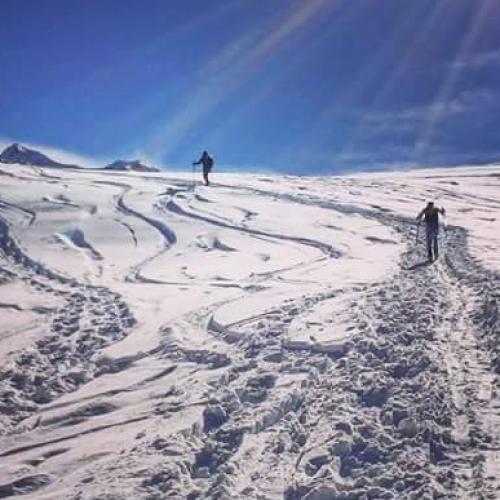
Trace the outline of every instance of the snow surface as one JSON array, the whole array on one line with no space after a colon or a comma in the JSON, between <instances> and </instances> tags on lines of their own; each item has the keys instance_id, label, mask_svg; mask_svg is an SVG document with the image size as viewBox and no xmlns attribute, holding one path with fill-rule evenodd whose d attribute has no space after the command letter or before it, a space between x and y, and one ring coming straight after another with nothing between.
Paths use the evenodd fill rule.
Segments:
<instances>
[{"instance_id":1,"label":"snow surface","mask_svg":"<svg viewBox=\"0 0 500 500\"><path fill-rule=\"evenodd\" d=\"M58 170L18 165L0 165L0 499L22 495L25 499L248 498L323 499L500 498L500 402L498 398L500 359L498 312L500 273L500 167L431 170L332 177L308 177L214 174L212 186L194 185L190 174ZM441 254L438 262L427 264L422 231L416 234L415 216L430 199L447 208L446 227L440 232Z\"/></svg>"}]
</instances>

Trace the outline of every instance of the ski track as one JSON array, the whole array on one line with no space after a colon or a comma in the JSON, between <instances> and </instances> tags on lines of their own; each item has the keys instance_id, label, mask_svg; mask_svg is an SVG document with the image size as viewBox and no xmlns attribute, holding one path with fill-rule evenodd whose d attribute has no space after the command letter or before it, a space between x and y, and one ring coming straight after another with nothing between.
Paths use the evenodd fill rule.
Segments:
<instances>
[{"instance_id":1,"label":"ski track","mask_svg":"<svg viewBox=\"0 0 500 500\"><path fill-rule=\"evenodd\" d=\"M0 200L0 209L8 209L17 211L21 213L25 216L28 217L28 221L27 225L28 229L36 220L36 212L6 201L4 200Z\"/></svg>"},{"instance_id":2,"label":"ski track","mask_svg":"<svg viewBox=\"0 0 500 500\"><path fill-rule=\"evenodd\" d=\"M200 221L219 227L235 230L255 236L265 237L278 240L291 242L319 249L323 253L329 257L336 258L340 257L340 253L330 245L322 242L306 238L302 238L267 232L249 228L244 225L238 225L191 212L184 209L171 198L162 206L169 212L181 216Z\"/></svg>"},{"instance_id":3,"label":"ski track","mask_svg":"<svg viewBox=\"0 0 500 500\"><path fill-rule=\"evenodd\" d=\"M99 351L114 342L123 339L129 332L135 321L128 307L118 294L104 287L85 285L72 278L63 275L30 258L19 246L11 236L8 222L0 215L0 251L10 274L34 289L45 294L63 298L65 305L50 315L50 326L46 335L36 341L32 349L21 353L8 365L1 368L0 396L0 434L7 434L15 430L18 424L37 411L40 405L47 404L59 396L72 391L103 372L99 367Z\"/></svg>"},{"instance_id":4,"label":"ski track","mask_svg":"<svg viewBox=\"0 0 500 500\"><path fill-rule=\"evenodd\" d=\"M267 310L223 325L215 319L218 309L266 288L244 289L238 296L206 305L163 326L161 346L140 356L163 358L166 369L127 388L96 396L104 407L89 407L61 418L69 419L115 411L111 401L122 392L147 387L184 366L193 367L183 385L167 386L152 408L153 414L94 426L51 441L34 443L30 449L62 443L83 435L152 418L166 421L186 411L186 424L183 429L159 435L140 432L135 448L115 458L112 469L105 470L111 483L102 489L108 493L124 479L140 469L132 498L221 498L352 499L500 498L500 480L494 473L500 460L498 378L500 371L500 337L498 314L500 276L486 269L468 253L466 231L449 226L442 260L427 266L423 253L412 248L415 235L407 218L307 195L294 195L247 187L215 186L348 214L356 214L388 226L407 243L398 272L382 283L337 290L323 290L289 299ZM31 260L10 236L8 222L0 216L0 247L5 260L0 278L8 280L15 276L39 290L64 298L66 305L54 314L50 334L38 341L32 352L22 353L11 367L3 367L0 388L0 421L7 436L44 403L57 407L57 396L72 391L99 375L116 369L98 358L100 349L125 337L135 321L119 295L103 287L84 285ZM341 295L350 296L348 312L353 335L345 353L318 352L313 345L289 349L286 340L291 323L317 306ZM253 213L245 211L240 224L182 208L173 198L190 194L181 185L159 203L166 216L177 216L252 235L317 248L328 258L341 256L332 246L310 239L269 233L245 226ZM160 232L166 250L177 242L175 233L165 222L140 213L124 203L129 184L99 181L123 189L117 200L117 210L124 215L136 217ZM55 478L42 474L32 474L0 486L0 497L14 496L17 491L43 491ZM1 450L0 457L24 453L25 447L15 447ZM144 456L158 459L152 470L139 467ZM140 280L140 268L160 254L155 254L135 268L136 279ZM187 412L194 407L200 410L190 426ZM286 268L263 274L262 278L278 277ZM97 478L105 469L98 465L89 469ZM193 193L194 199L205 204L213 202ZM199 381L210 372L208 389ZM128 227L136 245L138 240L132 228Z\"/></svg>"},{"instance_id":5,"label":"ski track","mask_svg":"<svg viewBox=\"0 0 500 500\"><path fill-rule=\"evenodd\" d=\"M123 182L98 180L93 182L93 184L110 186L120 188L122 192L115 198L116 208L117 212L127 217L134 217L157 231L161 235L163 244L161 249L131 267L130 271L124 279L129 282L135 282L155 284L170 284L165 282L151 278L144 277L141 270L177 243L177 237L174 231L163 221L148 216L139 211L134 209L124 201L126 194L132 190L132 185ZM138 240L135 231L130 225L123 221L117 220L117 222L124 226L129 232L136 248L138 244ZM178 190L173 190L163 194L169 194Z\"/></svg>"},{"instance_id":6,"label":"ski track","mask_svg":"<svg viewBox=\"0 0 500 500\"><path fill-rule=\"evenodd\" d=\"M118 198L117 206L120 212L121 212L125 215L131 215L145 222L151 226L159 232L165 241L165 246L170 247L176 243L177 239L175 234L168 225L167 225L162 221L149 217L145 215L140 212L133 209L125 204L124 198L126 191Z\"/></svg>"},{"instance_id":7,"label":"ski track","mask_svg":"<svg viewBox=\"0 0 500 500\"><path fill-rule=\"evenodd\" d=\"M143 276L142 269L176 244L177 240L175 232L166 224L162 221L149 217L138 211L133 209L125 203L125 196L131 188L129 185L118 183L112 183L110 184L120 186L124 189L117 199L116 206L118 212L124 215L134 217L149 225L159 232L163 240L163 247L158 251L134 266L125 279L130 282L136 282L156 284L166 284L161 281L149 278ZM137 239L135 234L132 230L132 236L137 247Z\"/></svg>"},{"instance_id":8,"label":"ski track","mask_svg":"<svg viewBox=\"0 0 500 500\"><path fill-rule=\"evenodd\" d=\"M359 298L351 303L353 322L358 329L348 353L339 359L309 350L286 352L282 340L291 321L317 303L333 297L327 293L303 298L274 311L230 325L219 325L210 320L206 332L241 352L230 362L225 355L212 357L213 368L230 366L213 387L201 424L162 445L176 455L192 454L191 462L168 460L162 471L143 481L148 492L160 491L175 497L185 491L194 479L206 478L204 488L193 488L190 498L273 498L280 490L286 498L395 498L462 498L497 498L500 481L490 473L498 458L499 441L495 431L500 419L489 390L494 392L497 381L491 370L491 359L497 359L499 344L491 345L497 336L496 305L499 277L481 268L467 253L466 233L459 228L448 228L447 259L431 266L415 264L415 252L410 248L403 257L400 273L385 283L369 286L356 294ZM289 195L277 195L288 200L319 205L376 219L412 241L415 235L408 230L408 219L380 214L356 207L315 200L303 201ZM276 389L279 379L301 375L283 395ZM243 440L256 441L272 427L273 432L265 438L265 446L246 449ZM187 213L170 202L167 209L194 218L203 217ZM237 485L247 483L242 476L249 476L253 485L239 491Z\"/></svg>"}]
</instances>

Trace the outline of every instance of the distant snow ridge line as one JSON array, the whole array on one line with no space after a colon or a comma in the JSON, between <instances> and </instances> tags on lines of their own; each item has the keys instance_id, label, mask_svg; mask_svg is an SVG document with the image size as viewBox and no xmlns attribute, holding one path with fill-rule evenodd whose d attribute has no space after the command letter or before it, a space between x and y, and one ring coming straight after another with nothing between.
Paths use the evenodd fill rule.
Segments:
<instances>
[{"instance_id":1,"label":"distant snow ridge line","mask_svg":"<svg viewBox=\"0 0 500 500\"><path fill-rule=\"evenodd\" d=\"M129 309L119 295L103 287L88 286L66 277L33 260L22 251L9 233L9 225L0 216L0 250L22 281L38 290L64 298L66 304L54 314L50 333L37 341L31 350L24 351L8 366L1 367L0 388L0 435L15 429L16 424L37 412L38 405L49 403L62 394L70 392L109 369L109 363L100 364L99 351L114 342L123 339L136 322Z\"/></svg>"}]
</instances>

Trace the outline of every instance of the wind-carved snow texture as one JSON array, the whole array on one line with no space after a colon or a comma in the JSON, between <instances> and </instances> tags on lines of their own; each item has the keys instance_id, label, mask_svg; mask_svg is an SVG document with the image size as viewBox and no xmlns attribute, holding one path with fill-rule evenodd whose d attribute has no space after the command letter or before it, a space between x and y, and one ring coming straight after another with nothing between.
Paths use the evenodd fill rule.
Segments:
<instances>
[{"instance_id":1,"label":"wind-carved snow texture","mask_svg":"<svg viewBox=\"0 0 500 500\"><path fill-rule=\"evenodd\" d=\"M97 260L103 260L101 255L86 239L83 231L79 228L72 228L67 230L61 234L56 234L56 239L70 246L73 246L81 250L88 252L92 259Z\"/></svg>"},{"instance_id":2,"label":"wind-carved snow texture","mask_svg":"<svg viewBox=\"0 0 500 500\"><path fill-rule=\"evenodd\" d=\"M322 194L325 185L293 178L245 179L194 189L189 178L159 180L123 174L66 174L65 183L89 175L88 183L107 189L111 223L119 227L131 253L112 263L122 267L109 282L121 287L141 318L137 327L127 304L111 287L83 283L34 260L11 236L7 219L0 218L0 283L9 286L18 281L55 298L64 304L48 314L50 332L1 368L0 418L5 440L1 447L0 498L32 493L31 498L138 498L340 500L353 499L500 498L500 413L499 409L500 337L498 314L500 276L472 256L467 230L451 225L443 236L440 261L428 264L423 246L415 247L413 219L379 204L379 197L362 201L367 192L390 196L412 196L411 215L418 209L427 187L410 188L406 185L391 192L390 182L348 178ZM377 279L362 279L357 270L376 248L392 263ZM37 214L10 202L0 206L25 218L35 220ZM109 252L94 244L105 271L109 268ZM362 259L353 257L355 236L366 251ZM283 214L297 216L301 227L283 224ZM342 264L352 258L348 272L360 279L344 279ZM84 234L72 243L89 252ZM116 354L101 353L111 343ZM266 210L277 211L271 216L260 222ZM346 199L335 198L342 189Z\"/></svg>"},{"instance_id":3,"label":"wind-carved snow texture","mask_svg":"<svg viewBox=\"0 0 500 500\"><path fill-rule=\"evenodd\" d=\"M128 307L117 294L104 287L85 285L74 279L64 276L33 260L22 250L11 236L8 224L0 216L0 252L9 265L7 276L11 275L44 294L60 297L65 304L51 315L48 334L37 340L33 348L21 354L9 364L1 367L0 390L0 434L14 430L16 425L37 411L38 405L49 403L62 394L72 391L105 371L99 364L99 352L105 347L125 337L135 321ZM79 247L89 247L80 232L72 232L70 238Z\"/></svg>"},{"instance_id":4,"label":"wind-carved snow texture","mask_svg":"<svg viewBox=\"0 0 500 500\"><path fill-rule=\"evenodd\" d=\"M485 498L497 498L499 482L497 477L485 475L489 450L497 451L498 439L494 426L487 428L481 424L489 418L477 393L477 386L489 378L489 363L481 354L479 343L483 340L490 344L497 337L496 298L470 287L476 283L488 283L496 291L499 278L476 266L471 273L471 258L467 255L465 233L455 227L448 231L447 262L461 262L463 283L457 279L457 270L448 266L438 269L428 266L421 252L422 263L413 264L415 255L411 248L403 258L401 272L386 282L360 290L350 305L356 331L346 355L336 361L327 356L309 352L287 353L280 349L280 341L294 315L302 313L318 301L330 299L328 295L306 298L252 321L225 326L209 322L209 333L244 352L244 360L233 366L215 385L203 414L203 423L194 427L190 436L175 437L177 448L184 437L188 449L177 453L184 458L143 483L146 487L172 495L180 494L192 478L204 478L207 484L204 489L192 489L190 498L272 497L275 467L281 469L285 498L453 498L468 494ZM245 437L264 432L273 427L274 433L261 457L251 457L241 451ZM306 375L298 388L282 397L273 394L280 378L301 372ZM258 484L237 491L249 469L256 469L250 478ZM185 464L185 451L192 453L192 464ZM161 446L170 451L170 444L166 442Z\"/></svg>"},{"instance_id":5,"label":"wind-carved snow texture","mask_svg":"<svg viewBox=\"0 0 500 500\"><path fill-rule=\"evenodd\" d=\"M327 255L332 257L339 256L339 252L330 245L310 239L265 232L260 230L251 229L247 227L227 223L221 220L217 220L206 216L193 213L182 208L174 201L171 199L164 204L165 209L178 215L205 222L214 226L237 230L243 232L254 235L270 237L275 239L293 242L319 249Z\"/></svg>"},{"instance_id":6,"label":"wind-carved snow texture","mask_svg":"<svg viewBox=\"0 0 500 500\"><path fill-rule=\"evenodd\" d=\"M127 216L135 217L145 222L159 232L164 240L161 249L134 266L131 273L127 276L127 280L144 282L161 283L157 280L152 280L147 278L142 275L141 270L145 265L150 263L156 258L161 255L173 245L175 245L177 238L175 233L170 227L160 220L149 217L129 207L125 202L124 198L131 186L121 184L124 189L122 193L117 199L117 210ZM137 247L137 239L135 234L132 230L132 236Z\"/></svg>"}]
</instances>

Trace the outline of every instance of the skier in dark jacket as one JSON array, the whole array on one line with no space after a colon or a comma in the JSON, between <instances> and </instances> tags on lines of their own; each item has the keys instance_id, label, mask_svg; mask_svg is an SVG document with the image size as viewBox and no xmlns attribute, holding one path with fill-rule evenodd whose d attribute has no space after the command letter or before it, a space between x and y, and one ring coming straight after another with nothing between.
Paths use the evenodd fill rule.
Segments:
<instances>
[{"instance_id":1,"label":"skier in dark jacket","mask_svg":"<svg viewBox=\"0 0 500 500\"><path fill-rule=\"evenodd\" d=\"M210 172L213 166L214 162L213 158L209 155L207 151L203 151L201 158L196 162L193 163L193 166L197 165L202 164L204 181L207 186L209 185L208 175Z\"/></svg>"},{"instance_id":2,"label":"skier in dark jacket","mask_svg":"<svg viewBox=\"0 0 500 500\"><path fill-rule=\"evenodd\" d=\"M428 257L430 262L438 259L438 246L439 224L439 214L445 215L445 209L435 207L433 202L428 202L426 207L419 213L416 219L418 223L423 219L426 225L426 237Z\"/></svg>"}]
</instances>

